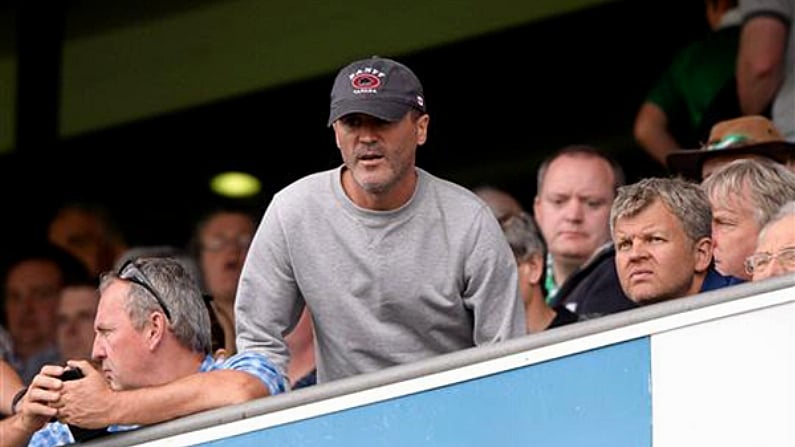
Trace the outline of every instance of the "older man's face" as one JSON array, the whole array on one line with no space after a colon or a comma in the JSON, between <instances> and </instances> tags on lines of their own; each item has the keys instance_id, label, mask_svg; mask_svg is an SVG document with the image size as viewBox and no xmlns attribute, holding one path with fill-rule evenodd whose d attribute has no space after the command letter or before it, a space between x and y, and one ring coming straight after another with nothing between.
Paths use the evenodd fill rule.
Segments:
<instances>
[{"instance_id":1,"label":"older man's face","mask_svg":"<svg viewBox=\"0 0 795 447\"><path fill-rule=\"evenodd\" d=\"M698 293L702 283L696 279L696 274L706 271L711 257L711 248L709 238L695 243L688 237L678 219L659 200L634 216L620 218L615 222L613 235L616 248L616 266L621 286L627 296L638 304L646 304Z\"/></svg>"},{"instance_id":2,"label":"older man's face","mask_svg":"<svg viewBox=\"0 0 795 447\"><path fill-rule=\"evenodd\" d=\"M762 264L758 264L753 273L753 279L754 281L795 272L795 215L790 215L770 225L760 237L758 243L756 253L763 253L772 255L768 261Z\"/></svg>"},{"instance_id":3,"label":"older man's face","mask_svg":"<svg viewBox=\"0 0 795 447\"><path fill-rule=\"evenodd\" d=\"M715 267L722 275L728 275L748 280L750 276L745 271L744 262L747 257L753 253L757 242L757 235L761 229L756 219L754 206L748 198L747 188L743 188L743 193L733 197L710 197L713 217L712 222L712 233L715 262Z\"/></svg>"},{"instance_id":4,"label":"older man's face","mask_svg":"<svg viewBox=\"0 0 795 447\"><path fill-rule=\"evenodd\" d=\"M101 294L94 325L95 335L92 352L92 357L96 362L101 364L101 369L107 381L114 390L132 389L150 385L153 379L151 374L154 357L149 346L146 327L138 330L134 327L125 307L126 295L132 283L120 280L114 280Z\"/></svg>"}]
</instances>

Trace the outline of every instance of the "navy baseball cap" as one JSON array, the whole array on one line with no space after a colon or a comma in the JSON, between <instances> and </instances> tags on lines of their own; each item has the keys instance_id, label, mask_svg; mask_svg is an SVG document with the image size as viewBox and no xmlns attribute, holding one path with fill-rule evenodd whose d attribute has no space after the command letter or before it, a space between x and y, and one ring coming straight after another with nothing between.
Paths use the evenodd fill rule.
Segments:
<instances>
[{"instance_id":1,"label":"navy baseball cap","mask_svg":"<svg viewBox=\"0 0 795 447\"><path fill-rule=\"evenodd\" d=\"M402 119L409 110L415 109L425 113L425 103L422 85L417 77L407 66L390 59L376 56L354 62L341 69L336 78L331 93L330 112L328 126L341 117L354 113L361 113L373 116L386 121L393 122Z\"/></svg>"}]
</instances>

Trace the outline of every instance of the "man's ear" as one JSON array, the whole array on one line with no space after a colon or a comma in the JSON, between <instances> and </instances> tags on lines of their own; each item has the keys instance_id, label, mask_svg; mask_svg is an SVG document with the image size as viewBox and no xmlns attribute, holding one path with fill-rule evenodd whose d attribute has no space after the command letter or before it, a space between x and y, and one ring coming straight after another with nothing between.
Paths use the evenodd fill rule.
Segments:
<instances>
[{"instance_id":1,"label":"man's ear","mask_svg":"<svg viewBox=\"0 0 795 447\"><path fill-rule=\"evenodd\" d=\"M529 280L531 285L539 285L544 269L544 258L541 253L536 253L522 263L529 269L527 276L528 280Z\"/></svg>"},{"instance_id":2,"label":"man's ear","mask_svg":"<svg viewBox=\"0 0 795 447\"><path fill-rule=\"evenodd\" d=\"M712 260L713 240L709 237L703 237L697 241L694 247L695 264L694 268L696 273L702 273L707 270Z\"/></svg>"},{"instance_id":3,"label":"man's ear","mask_svg":"<svg viewBox=\"0 0 795 447\"><path fill-rule=\"evenodd\" d=\"M340 148L341 150L341 146L337 128L337 122L336 120L333 124L332 122L332 128L334 132L335 142L335 143L339 150Z\"/></svg>"},{"instance_id":4,"label":"man's ear","mask_svg":"<svg viewBox=\"0 0 795 447\"><path fill-rule=\"evenodd\" d=\"M541 200L539 195L534 196L533 205L533 215L535 216L535 220L537 223L539 219L543 212L541 208Z\"/></svg>"},{"instance_id":5,"label":"man's ear","mask_svg":"<svg viewBox=\"0 0 795 447\"><path fill-rule=\"evenodd\" d=\"M147 343L150 350L154 350L163 339L168 328L168 322L166 319L164 314L160 312L151 312L148 326L144 329L147 340Z\"/></svg>"},{"instance_id":6,"label":"man's ear","mask_svg":"<svg viewBox=\"0 0 795 447\"><path fill-rule=\"evenodd\" d=\"M419 117L416 123L417 145L423 145L427 140L427 135L429 120L430 118L428 114L424 114Z\"/></svg>"}]
</instances>

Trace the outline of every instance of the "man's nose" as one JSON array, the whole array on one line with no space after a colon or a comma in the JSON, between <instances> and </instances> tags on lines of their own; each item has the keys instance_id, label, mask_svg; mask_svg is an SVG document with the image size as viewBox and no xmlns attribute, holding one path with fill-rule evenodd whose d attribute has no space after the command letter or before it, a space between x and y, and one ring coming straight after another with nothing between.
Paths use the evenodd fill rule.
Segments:
<instances>
[{"instance_id":1,"label":"man's nose","mask_svg":"<svg viewBox=\"0 0 795 447\"><path fill-rule=\"evenodd\" d=\"M378 127L377 123L373 122L363 122L357 129L359 141L365 143L370 143L374 142L378 140Z\"/></svg>"},{"instance_id":2,"label":"man's nose","mask_svg":"<svg viewBox=\"0 0 795 447\"><path fill-rule=\"evenodd\" d=\"M721 239L721 234L720 230L715 227L717 226L713 224L711 233L712 237L712 242L713 250L718 247L719 244Z\"/></svg>"},{"instance_id":3,"label":"man's nose","mask_svg":"<svg viewBox=\"0 0 795 447\"><path fill-rule=\"evenodd\" d=\"M59 323L59 324L63 326L63 330L68 334L76 334L78 325L77 321L73 320L65 320Z\"/></svg>"},{"instance_id":4,"label":"man's nose","mask_svg":"<svg viewBox=\"0 0 795 447\"><path fill-rule=\"evenodd\" d=\"M632 260L637 260L642 259L648 256L648 251L646 245L640 241L635 241L631 246L629 250L629 258Z\"/></svg>"},{"instance_id":5,"label":"man's nose","mask_svg":"<svg viewBox=\"0 0 795 447\"><path fill-rule=\"evenodd\" d=\"M574 199L568 202L565 207L565 217L570 220L575 221L582 221L583 217L583 205L578 200Z\"/></svg>"},{"instance_id":6,"label":"man's nose","mask_svg":"<svg viewBox=\"0 0 795 447\"><path fill-rule=\"evenodd\" d=\"M91 356L93 360L97 361L102 360L105 356L105 352L99 337L95 336L94 340L92 344L92 349Z\"/></svg>"},{"instance_id":7,"label":"man's nose","mask_svg":"<svg viewBox=\"0 0 795 447\"><path fill-rule=\"evenodd\" d=\"M29 294L23 296L20 300L20 307L23 315L33 313L36 307L36 299Z\"/></svg>"}]
</instances>

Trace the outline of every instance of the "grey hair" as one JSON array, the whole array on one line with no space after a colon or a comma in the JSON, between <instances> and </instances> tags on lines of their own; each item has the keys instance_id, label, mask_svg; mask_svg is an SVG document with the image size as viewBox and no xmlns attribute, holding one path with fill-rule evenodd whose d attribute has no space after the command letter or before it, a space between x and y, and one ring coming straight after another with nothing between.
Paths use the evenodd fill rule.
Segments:
<instances>
[{"instance_id":1,"label":"grey hair","mask_svg":"<svg viewBox=\"0 0 795 447\"><path fill-rule=\"evenodd\" d=\"M696 184L679 177L673 178L647 178L633 184L620 187L611 208L610 219L610 230L613 235L617 219L636 215L657 201L661 202L679 221L688 237L694 243L704 237L711 237L711 228L712 214L709 202L705 192Z\"/></svg>"},{"instance_id":2,"label":"grey hair","mask_svg":"<svg viewBox=\"0 0 795 447\"><path fill-rule=\"evenodd\" d=\"M795 200L795 175L784 166L771 160L761 159L739 159L727 164L716 171L701 183L711 201L725 207L729 206L730 199L744 194L747 187L747 196L754 210L754 217L759 227L764 226L782 205L789 201Z\"/></svg>"},{"instance_id":3,"label":"grey hair","mask_svg":"<svg viewBox=\"0 0 795 447\"><path fill-rule=\"evenodd\" d=\"M759 234L759 241L763 238L766 233L768 229L778 222L782 220L791 216L795 215L795 200L791 200L791 201L784 203L778 210L767 222L761 230Z\"/></svg>"},{"instance_id":4,"label":"grey hair","mask_svg":"<svg viewBox=\"0 0 795 447\"><path fill-rule=\"evenodd\" d=\"M532 217L527 212L522 212L517 214L511 214L500 220L500 223L507 241L515 256L518 261L523 261L536 254L544 255L545 251L545 247L536 225Z\"/></svg>"},{"instance_id":5,"label":"grey hair","mask_svg":"<svg viewBox=\"0 0 795 447\"><path fill-rule=\"evenodd\" d=\"M196 352L211 353L211 334L210 317L197 281L178 259L170 257L142 257L133 261L138 268L146 277L168 307L170 314L169 328L182 345ZM144 328L152 312L162 311L160 305L147 289L129 280L130 287L125 306L134 328L139 331ZM102 293L112 281L119 280L118 274L104 274L101 279L99 289Z\"/></svg>"},{"instance_id":6,"label":"grey hair","mask_svg":"<svg viewBox=\"0 0 795 447\"><path fill-rule=\"evenodd\" d=\"M148 257L170 257L178 260L193 278L201 287L201 274L200 269L196 260L187 250L174 246L168 245L153 245L151 246L136 246L129 249L120 256L114 264L114 270L118 271L124 264L133 259Z\"/></svg>"}]
</instances>

